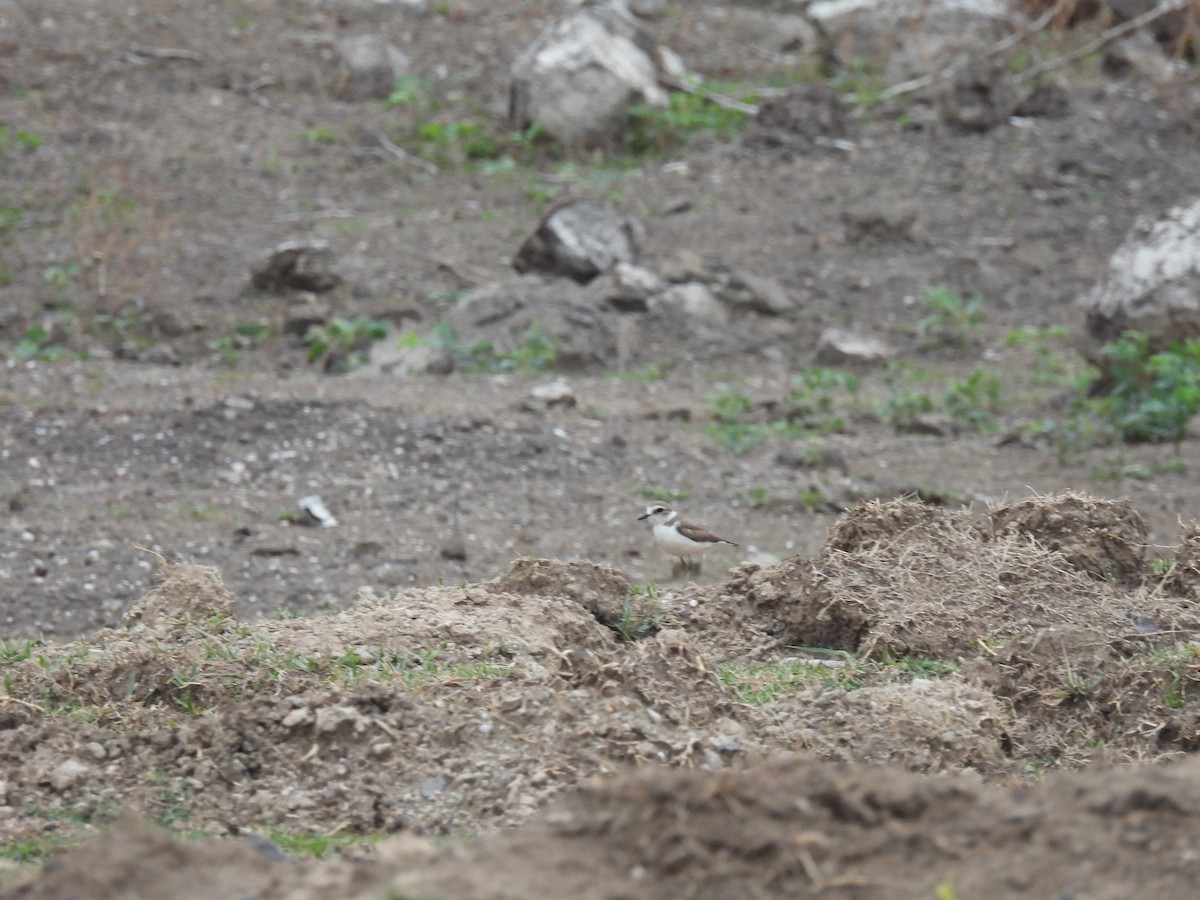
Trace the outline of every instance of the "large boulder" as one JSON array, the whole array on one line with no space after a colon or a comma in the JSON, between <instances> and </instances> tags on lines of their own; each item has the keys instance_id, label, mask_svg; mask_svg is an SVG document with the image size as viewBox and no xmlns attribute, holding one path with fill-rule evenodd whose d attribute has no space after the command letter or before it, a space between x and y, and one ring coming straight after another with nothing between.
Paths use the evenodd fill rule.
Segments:
<instances>
[{"instance_id":1,"label":"large boulder","mask_svg":"<svg viewBox=\"0 0 1200 900\"><path fill-rule=\"evenodd\" d=\"M1099 349L1131 329L1148 335L1151 350L1161 350L1177 339L1200 338L1200 199L1168 209L1156 220L1147 217L1139 219L1109 260L1107 273L1080 301L1084 311L1087 344L1084 349L1089 357L1099 359Z\"/></svg>"},{"instance_id":2,"label":"large boulder","mask_svg":"<svg viewBox=\"0 0 1200 900\"><path fill-rule=\"evenodd\" d=\"M509 108L510 123L519 130L537 123L547 135L565 144L587 143L612 137L623 129L631 105L642 103L664 107L669 103L666 91L659 85L654 45L623 0L611 0L588 7L547 27L516 59L511 69Z\"/></svg>"}]
</instances>

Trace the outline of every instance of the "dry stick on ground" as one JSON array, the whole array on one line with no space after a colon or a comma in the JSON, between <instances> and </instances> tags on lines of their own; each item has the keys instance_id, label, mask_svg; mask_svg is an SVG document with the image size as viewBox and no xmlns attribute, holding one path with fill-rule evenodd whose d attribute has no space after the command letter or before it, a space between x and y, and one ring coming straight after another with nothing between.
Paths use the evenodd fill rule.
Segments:
<instances>
[{"instance_id":1,"label":"dry stick on ground","mask_svg":"<svg viewBox=\"0 0 1200 900\"><path fill-rule=\"evenodd\" d=\"M730 97L696 86L689 85L679 80L665 76L660 76L658 80L661 86L698 96L726 109L742 112L754 117L758 111L758 105L748 104Z\"/></svg>"},{"instance_id":2,"label":"dry stick on ground","mask_svg":"<svg viewBox=\"0 0 1200 900\"><path fill-rule=\"evenodd\" d=\"M1028 80L1083 58L1098 50L1128 33L1139 29L1159 18L1170 13L1180 11L1190 4L1194 0L1165 0L1162 3L1142 14L1108 30L1082 46L1062 56L1047 60L1032 67L1020 75L1022 80Z\"/></svg>"},{"instance_id":3,"label":"dry stick on ground","mask_svg":"<svg viewBox=\"0 0 1200 900\"><path fill-rule=\"evenodd\" d=\"M384 150L399 159L433 174L437 174L440 170L437 165L421 158L401 148L380 132L373 132L373 136Z\"/></svg>"},{"instance_id":4,"label":"dry stick on ground","mask_svg":"<svg viewBox=\"0 0 1200 900\"><path fill-rule=\"evenodd\" d=\"M1125 35L1139 29L1165 15L1181 10L1195 0L1165 0L1160 4L1140 15L1108 30L1082 46L1062 56L1041 62L1020 74L1020 80L1027 81L1081 59ZM991 59L1043 30L1075 0L1060 0L1055 5L1036 20L1031 26L1003 39L988 50L985 56ZM900 95L913 92L950 77L963 66L964 62L956 62L937 72L894 85L884 90L880 96L880 100L887 100Z\"/></svg>"},{"instance_id":5,"label":"dry stick on ground","mask_svg":"<svg viewBox=\"0 0 1200 900\"><path fill-rule=\"evenodd\" d=\"M1022 29L1008 36L990 48L984 55L988 58L993 58L1005 52L1031 36L1042 31L1075 0L1059 0L1054 6L1045 12L1026 29ZM936 82L949 78L965 65L965 61L959 60L937 72L921 76L892 86L882 91L879 100L885 101L894 97L920 90Z\"/></svg>"}]
</instances>

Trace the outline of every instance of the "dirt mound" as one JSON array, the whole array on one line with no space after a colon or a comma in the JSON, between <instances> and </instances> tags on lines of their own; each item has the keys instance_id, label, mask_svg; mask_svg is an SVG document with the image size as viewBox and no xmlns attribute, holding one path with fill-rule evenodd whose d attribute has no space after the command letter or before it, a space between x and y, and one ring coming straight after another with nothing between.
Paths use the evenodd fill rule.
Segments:
<instances>
[{"instance_id":1,"label":"dirt mound","mask_svg":"<svg viewBox=\"0 0 1200 900\"><path fill-rule=\"evenodd\" d=\"M836 828L821 819L786 839L755 820L729 844L714 837L716 806L769 821L793 815L758 787L766 775L737 778L752 760L800 750L847 764L891 763L919 773L969 773L976 782L1087 764L1102 749L1113 760L1157 760L1200 748L1200 654L1195 600L1177 595L1167 581L1135 590L1105 581L1071 563L1073 558L1012 527L997 530L967 512L937 509L906 499L851 511L815 559L739 568L725 585L635 586L620 571L582 562L518 559L497 582L362 596L352 608L316 618L239 622L208 601L224 592L219 572L176 565L165 571L157 624L101 631L76 643L5 645L7 701L0 706L4 800L21 813L0 820L0 835L25 840L49 825L80 834L127 808L182 830L238 835L250 827L293 833L438 835L524 824L549 801L594 776L610 776L635 766L651 773L620 783L607 797L587 789L609 819L588 819L575 830L554 831L565 818L547 820L542 837L552 844L589 835L620 863L613 877L589 879L605 892L637 884L639 896L722 896L755 857L764 894L818 884L858 889L858 870L824 844L802 836L833 833L868 813L884 822L894 813L860 801L829 801ZM898 775L876 776L912 794L897 801L924 828L926 809L941 808L952 820L960 806L985 802L972 782L896 782ZM473 870L429 884L452 895L476 897ZM665 829L655 816L698 815L700 833ZM796 778L797 797L821 769L765 769L771 777ZM715 853L729 864L691 882L697 858ZM695 767L710 774L674 782L659 769ZM624 849L602 843L614 834L643 834ZM682 792L685 806L671 808L668 794ZM1079 508L1073 494L1063 500L1068 513Z\"/></svg>"},{"instance_id":2,"label":"dirt mound","mask_svg":"<svg viewBox=\"0 0 1200 900\"><path fill-rule=\"evenodd\" d=\"M916 776L890 769L858 768L788 757L735 774L643 769L616 779L592 780L529 827L439 847L405 838L379 845L373 859L291 863L278 861L276 848L239 841L176 844L154 829L125 820L99 840L69 852L42 874L25 878L4 892L12 898L70 896L85 882L97 897L198 898L437 896L475 898L581 897L706 898L774 896L868 898L1083 896L1101 898L1193 896L1200 863L1192 845L1200 808L1200 767L1195 760L1169 767L1131 772L1104 770L1062 777L1035 788L990 788L965 778Z\"/></svg>"},{"instance_id":3,"label":"dirt mound","mask_svg":"<svg viewBox=\"0 0 1200 900\"><path fill-rule=\"evenodd\" d=\"M1066 491L1051 497L1031 497L990 510L991 523L999 534L1029 536L1045 548L1062 553L1074 568L1094 578L1131 586L1139 584L1149 574L1145 559L1147 529L1143 519L1128 501L1093 498Z\"/></svg>"}]
</instances>

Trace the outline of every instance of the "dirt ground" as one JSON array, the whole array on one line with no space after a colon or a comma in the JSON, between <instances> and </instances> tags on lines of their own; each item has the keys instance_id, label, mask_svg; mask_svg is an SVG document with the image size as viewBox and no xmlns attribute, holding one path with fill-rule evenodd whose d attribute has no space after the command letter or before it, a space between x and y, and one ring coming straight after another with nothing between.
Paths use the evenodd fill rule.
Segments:
<instances>
[{"instance_id":1,"label":"dirt ground","mask_svg":"<svg viewBox=\"0 0 1200 900\"><path fill-rule=\"evenodd\" d=\"M561 9L557 2L452 2L415 16L360 2L0 2L0 318L1 666L0 833L12 871L0 876L0 896L176 897L428 897L1193 897L1200 863L1191 832L1200 806L1200 651L1199 443L1054 451L1020 426L1058 414L1080 363L1068 347L1081 322L1075 306L1135 221L1200 192L1200 143L1185 81L1168 90L1087 62L1060 72L1066 115L1024 118L982 133L951 129L920 96L850 120L849 149L806 143L781 116L729 143L701 137L667 156L619 164L589 155L486 170L440 158L436 174L379 149L406 109L341 98L336 39L380 30L405 53L438 102L420 113L444 123L503 119L508 63ZM781 282L797 310L771 319L745 312L714 338L635 343L630 364L535 374L325 374L288 324L306 304L424 334L470 289L512 277L511 256L553 200L569 196L604 198L647 222L646 266L752 272ZM889 386L870 370L840 432L805 441L777 434L738 456L713 439L715 393L740 392L768 416L831 325L882 338L939 384L985 367L1001 374L1006 396L993 430L898 434L876 411ZM697 71L727 80L795 82L793 51L764 48L773 11L760 4L670 3L652 29ZM649 497L665 497L739 546L708 557L700 583L678 580L636 519ZM281 240L328 240L343 283L318 300L251 289L250 267ZM982 320L958 346L920 340L922 288L983 295ZM305 496L320 495L337 527L303 527L296 513ZM326 858L294 857L289 839L317 835L339 848ZM574 402L550 405L530 392L562 376ZM1069 337L1014 343L1014 329L1062 327ZM70 359L19 352L38 333Z\"/></svg>"}]
</instances>

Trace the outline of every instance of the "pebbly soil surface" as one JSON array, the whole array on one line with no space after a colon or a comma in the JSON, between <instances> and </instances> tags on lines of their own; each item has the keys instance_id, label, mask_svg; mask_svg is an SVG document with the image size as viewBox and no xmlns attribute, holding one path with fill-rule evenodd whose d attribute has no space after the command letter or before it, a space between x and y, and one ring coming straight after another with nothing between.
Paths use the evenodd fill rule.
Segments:
<instances>
[{"instance_id":1,"label":"pebbly soil surface","mask_svg":"<svg viewBox=\"0 0 1200 900\"><path fill-rule=\"evenodd\" d=\"M456 3L416 18L357 4L24 2L0 4L0 203L22 215L1 237L0 379L0 608L5 686L0 706L0 836L19 861L103 832L43 869L20 863L0 883L5 896L66 896L86 876L100 895L175 896L180 882L221 896L516 896L753 896L1191 896L1200 860L1182 836L1195 832L1198 656L1197 443L1056 452L1021 426L1060 413L1080 364L1063 339L1012 343L1015 328L1079 328L1074 299L1091 286L1132 223L1200 190L1200 149L1186 95L1080 67L1062 73L1069 112L969 134L945 127L919 98L853 121L849 151L755 130L730 143L705 138L636 165L545 159L492 173L440 157L434 174L381 151L378 139L410 111L339 99L335 39L382 29L429 82L439 105L419 114L444 122L503 118L507 64L561 9L554 2ZM282 239L328 239L344 283L321 301L335 317L388 320L397 333L430 331L467 289L511 277L510 257L554 198L605 198L647 221L646 265L746 271L779 280L797 306L789 315L738 314L724 334L680 342L641 336L627 366L530 374L325 374L286 324L306 298L251 290L250 266ZM986 367L1005 387L993 430L898 434L878 411L890 390L881 371L865 372L841 432L806 440L774 434L738 456L713 439L714 394L741 393L764 418L778 410L830 324L881 337L938 385ZM763 52L759 5L673 4L653 29L698 71L728 79L771 79L795 63L785 50ZM742 545L708 558L699 584L676 580L635 519L649 497L669 494L687 514ZM920 340L923 287L984 296L983 317L960 345ZM324 860L282 858L278 845L307 834L329 836L344 852ZM18 348L36 326L77 360L20 359ZM298 502L319 494L338 526L300 526ZM549 405L530 391L565 376L573 403Z\"/></svg>"}]
</instances>

